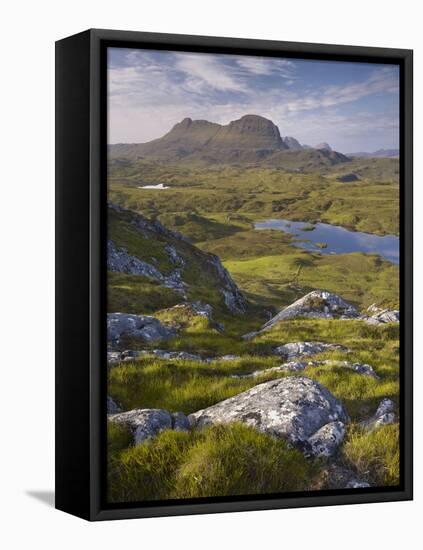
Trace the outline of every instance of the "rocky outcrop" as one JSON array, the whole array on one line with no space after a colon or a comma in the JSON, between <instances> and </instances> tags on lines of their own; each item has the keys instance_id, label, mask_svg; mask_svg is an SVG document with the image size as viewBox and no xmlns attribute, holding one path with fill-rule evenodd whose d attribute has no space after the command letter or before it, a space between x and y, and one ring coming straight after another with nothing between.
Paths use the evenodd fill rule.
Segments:
<instances>
[{"instance_id":1,"label":"rocky outcrop","mask_svg":"<svg viewBox=\"0 0 423 550\"><path fill-rule=\"evenodd\" d=\"M108 243L107 266L109 271L148 277L155 280L165 287L180 293L185 297L187 286L182 279L182 275L181 268L176 268L170 275L165 276L154 266L149 263L129 254L124 247L118 249L113 241L109 239Z\"/></svg>"},{"instance_id":2,"label":"rocky outcrop","mask_svg":"<svg viewBox=\"0 0 423 550\"><path fill-rule=\"evenodd\" d=\"M134 409L129 411L121 413L108 415L108 420L116 423L125 425L129 427L133 433L134 441L136 445L144 441L157 435L164 430L169 429L180 431L189 431L190 425L187 417L182 412L171 413L163 409Z\"/></svg>"},{"instance_id":3,"label":"rocky outcrop","mask_svg":"<svg viewBox=\"0 0 423 550\"><path fill-rule=\"evenodd\" d=\"M339 344L320 342L291 342L279 346L274 349L275 353L281 356L288 361L299 357L308 356L320 353L336 351L347 353L351 351L347 348Z\"/></svg>"},{"instance_id":4,"label":"rocky outcrop","mask_svg":"<svg viewBox=\"0 0 423 550\"><path fill-rule=\"evenodd\" d=\"M110 396L107 396L107 413L109 414L113 414L118 413L122 410L120 408Z\"/></svg>"},{"instance_id":5,"label":"rocky outcrop","mask_svg":"<svg viewBox=\"0 0 423 550\"><path fill-rule=\"evenodd\" d=\"M230 311L234 313L245 313L247 307L247 303L245 298L229 274L229 273L223 266L220 260L217 256L210 254L209 257L209 261L217 273L221 282L221 287L220 291L223 297L225 304Z\"/></svg>"},{"instance_id":6,"label":"rocky outcrop","mask_svg":"<svg viewBox=\"0 0 423 550\"><path fill-rule=\"evenodd\" d=\"M149 342L165 340L176 335L176 330L165 326L155 317L138 315L123 313L109 313L107 316L107 336L109 345L112 347L121 343L122 338L132 338L140 340L140 342Z\"/></svg>"},{"instance_id":7,"label":"rocky outcrop","mask_svg":"<svg viewBox=\"0 0 423 550\"><path fill-rule=\"evenodd\" d=\"M242 422L260 431L285 440L290 444L314 456L328 456L334 453L344 437L345 423L349 421L347 414L341 403L325 388L318 383L306 377L287 377L258 385L247 391L205 409L192 414L188 417L192 425L199 427L217 423Z\"/></svg>"},{"instance_id":8,"label":"rocky outcrop","mask_svg":"<svg viewBox=\"0 0 423 550\"><path fill-rule=\"evenodd\" d=\"M326 360L322 361L289 361L278 366L262 370L257 370L249 374L243 375L233 375L236 377L258 377L264 375L281 372L301 372L307 367L317 367L323 365L329 365L337 367L349 369L354 371L358 374L369 376L379 380L379 377L374 370L372 366L362 363L354 363L346 361Z\"/></svg>"},{"instance_id":9,"label":"rocky outcrop","mask_svg":"<svg viewBox=\"0 0 423 550\"><path fill-rule=\"evenodd\" d=\"M362 427L370 431L373 431L380 427L386 425L396 423L395 404L392 400L388 398L384 398L380 403L374 415L369 419L361 423Z\"/></svg>"},{"instance_id":10,"label":"rocky outcrop","mask_svg":"<svg viewBox=\"0 0 423 550\"><path fill-rule=\"evenodd\" d=\"M389 323L399 323L400 319L400 312L397 310L386 309L380 308L373 303L367 310L366 314L360 316L360 319L368 323L377 325Z\"/></svg>"},{"instance_id":11,"label":"rocky outcrop","mask_svg":"<svg viewBox=\"0 0 423 550\"><path fill-rule=\"evenodd\" d=\"M354 318L358 317L358 313L355 307L349 304L336 294L321 290L316 290L309 293L285 308L264 325L261 330L265 330L270 328L280 321L299 317L312 318L323 318L330 319L343 317L344 318Z\"/></svg>"},{"instance_id":12,"label":"rocky outcrop","mask_svg":"<svg viewBox=\"0 0 423 550\"><path fill-rule=\"evenodd\" d=\"M212 357L203 357L199 355L184 351L173 351L158 349L153 349L149 350L135 350L113 351L107 351L108 365L113 366L122 363L135 361L145 356L152 356L166 360L183 360L210 363L217 361L234 361L240 359L240 356L228 354L228 355Z\"/></svg>"},{"instance_id":13,"label":"rocky outcrop","mask_svg":"<svg viewBox=\"0 0 423 550\"><path fill-rule=\"evenodd\" d=\"M155 240L155 246L160 252L160 260L156 257L144 257L141 244L139 254L142 258L129 254L127 249L121 245L117 246L112 239L108 241L108 267L109 271L149 277L164 287L171 289L180 294L184 300L188 300L188 295L196 297L197 292L200 296L208 286L219 292L222 300L228 309L234 313L244 313L247 308L247 303L245 298L218 257L213 254L204 252L189 242L189 240L179 233L168 229L156 220L150 220L137 213L109 203L109 208L114 211L113 215L118 217L119 221L131 232L137 231L142 237L141 241ZM199 285L200 289L197 289L196 282L185 276L189 270L193 270L201 274Z\"/></svg>"}]
</instances>

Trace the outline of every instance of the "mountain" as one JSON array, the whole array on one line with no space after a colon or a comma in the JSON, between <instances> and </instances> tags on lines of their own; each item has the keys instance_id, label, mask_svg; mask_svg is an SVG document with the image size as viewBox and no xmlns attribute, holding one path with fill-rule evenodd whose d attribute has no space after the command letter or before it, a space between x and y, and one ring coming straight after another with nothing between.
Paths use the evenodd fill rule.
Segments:
<instances>
[{"instance_id":1,"label":"mountain","mask_svg":"<svg viewBox=\"0 0 423 550\"><path fill-rule=\"evenodd\" d=\"M322 142L318 144L314 147L314 148L318 150L323 150L332 151L332 150L331 146L327 143L326 142Z\"/></svg>"},{"instance_id":2,"label":"mountain","mask_svg":"<svg viewBox=\"0 0 423 550\"><path fill-rule=\"evenodd\" d=\"M139 214L115 205L109 204L108 213L108 307L110 312L124 311L133 314L146 314L156 309L160 309L183 303L202 307L206 304L216 312L241 314L246 311L247 305L245 298L217 256L200 250L181 234L168 229L156 220L151 220Z\"/></svg>"},{"instance_id":3,"label":"mountain","mask_svg":"<svg viewBox=\"0 0 423 550\"><path fill-rule=\"evenodd\" d=\"M224 126L204 120L193 120L187 117L178 123L164 136L147 143L135 144L117 144L108 146L110 159L135 161L141 159L174 162L184 161L211 164L217 163L251 165L263 164L295 170L308 170L316 166L321 167L349 161L347 157L336 152L332 155L327 155L333 151L328 144L322 143L316 148L305 149L293 136L281 137L279 129L271 120L252 114L248 114ZM285 156L285 153L303 153L299 156Z\"/></svg>"},{"instance_id":4,"label":"mountain","mask_svg":"<svg viewBox=\"0 0 423 550\"><path fill-rule=\"evenodd\" d=\"M399 149L380 149L374 152L362 152L348 153L347 156L352 157L361 157L384 158L399 158Z\"/></svg>"},{"instance_id":5,"label":"mountain","mask_svg":"<svg viewBox=\"0 0 423 550\"><path fill-rule=\"evenodd\" d=\"M287 170L302 172L310 172L324 170L338 164L351 162L351 159L341 153L334 151L330 151L326 149L318 149L310 148L310 149L282 151L275 153L261 164L269 166L283 168Z\"/></svg>"},{"instance_id":6,"label":"mountain","mask_svg":"<svg viewBox=\"0 0 423 550\"><path fill-rule=\"evenodd\" d=\"M290 150L301 150L304 148L303 147L298 140L291 136L287 136L283 138L283 140L284 142Z\"/></svg>"}]
</instances>

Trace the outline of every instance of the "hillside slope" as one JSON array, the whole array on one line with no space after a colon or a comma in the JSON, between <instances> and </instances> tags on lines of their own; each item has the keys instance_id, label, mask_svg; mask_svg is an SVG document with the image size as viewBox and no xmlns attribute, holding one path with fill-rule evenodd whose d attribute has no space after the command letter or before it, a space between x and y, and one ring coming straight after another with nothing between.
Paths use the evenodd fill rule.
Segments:
<instances>
[{"instance_id":1,"label":"hillside slope","mask_svg":"<svg viewBox=\"0 0 423 550\"><path fill-rule=\"evenodd\" d=\"M178 303L199 301L210 305L216 310L224 313L243 314L247 307L246 300L216 255L199 250L179 233L167 229L157 221L151 221L141 215L111 204L108 210L108 224L109 228L108 241L108 312L123 311L130 313L146 313Z\"/></svg>"}]
</instances>

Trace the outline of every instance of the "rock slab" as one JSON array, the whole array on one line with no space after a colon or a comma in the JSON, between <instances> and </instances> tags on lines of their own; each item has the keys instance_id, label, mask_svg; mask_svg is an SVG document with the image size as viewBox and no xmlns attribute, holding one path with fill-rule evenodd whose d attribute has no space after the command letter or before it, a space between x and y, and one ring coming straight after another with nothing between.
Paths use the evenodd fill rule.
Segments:
<instances>
[{"instance_id":1,"label":"rock slab","mask_svg":"<svg viewBox=\"0 0 423 550\"><path fill-rule=\"evenodd\" d=\"M177 431L185 431L189 430L190 426L188 419L182 412L172 413L164 409L134 409L121 413L108 415L108 419L113 422L126 425L130 428L133 434L135 445L139 444L146 440L155 436L167 429L173 429Z\"/></svg>"},{"instance_id":2,"label":"rock slab","mask_svg":"<svg viewBox=\"0 0 423 550\"><path fill-rule=\"evenodd\" d=\"M325 388L317 382L305 377L287 377L257 385L249 390L205 409L192 414L188 417L192 425L199 427L217 423L242 422L262 432L285 440L290 444L301 449L308 454L312 454L329 456L335 452L345 433L344 425L349 421L348 416L342 404Z\"/></svg>"}]
</instances>

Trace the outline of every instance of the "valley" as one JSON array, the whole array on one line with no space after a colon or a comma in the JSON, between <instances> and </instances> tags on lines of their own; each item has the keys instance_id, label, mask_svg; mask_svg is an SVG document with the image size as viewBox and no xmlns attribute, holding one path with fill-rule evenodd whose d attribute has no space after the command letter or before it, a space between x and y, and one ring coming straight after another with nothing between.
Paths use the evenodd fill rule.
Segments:
<instances>
[{"instance_id":1,"label":"valley","mask_svg":"<svg viewBox=\"0 0 423 550\"><path fill-rule=\"evenodd\" d=\"M325 254L325 242L308 250L296 246L296 235L270 228L256 229L255 224L271 219L305 223L300 239L309 240L317 224L329 224L379 237L399 235L398 158L349 157L327 149L289 148L294 142L281 137L276 126L251 117L226 126L185 119L163 138L149 143L111 145L108 178L108 316L109 500L115 502L349 488L399 484L399 265L374 251ZM291 424L276 406L281 395L290 395L287 412L297 420ZM316 423L310 425L306 410L315 410ZM352 173L354 181L339 181Z\"/></svg>"}]
</instances>

